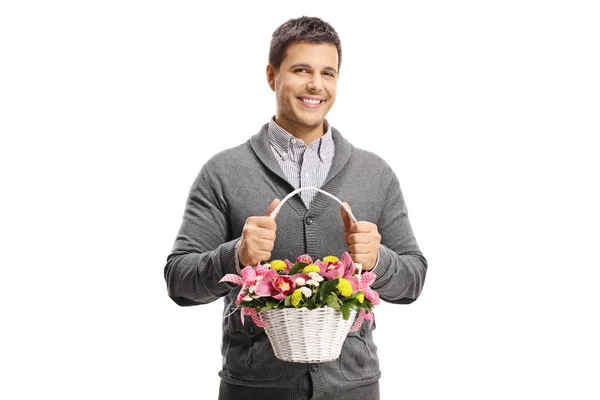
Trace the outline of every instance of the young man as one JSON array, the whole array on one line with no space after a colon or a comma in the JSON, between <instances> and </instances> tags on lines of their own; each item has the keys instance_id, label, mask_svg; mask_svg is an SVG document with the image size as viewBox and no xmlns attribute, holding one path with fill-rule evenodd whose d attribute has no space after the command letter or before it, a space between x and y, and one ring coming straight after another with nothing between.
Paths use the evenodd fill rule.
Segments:
<instances>
[{"instance_id":1,"label":"young man","mask_svg":"<svg viewBox=\"0 0 600 400\"><path fill-rule=\"evenodd\" d=\"M224 311L220 399L251 400L290 399L378 399L380 374L376 349L368 322L345 339L340 359L331 362L316 364L286 363L275 358L270 342L263 329L255 326L248 317L244 325L234 303L240 287L218 282L225 274L239 274L240 268L267 260L292 258L306 253L315 258L349 252L353 260L378 276L371 286L383 300L393 303L410 303L419 296L424 282L427 265L413 234L398 181L390 167L376 155L353 147L325 118L336 99L337 80L341 63L341 46L337 33L329 24L317 18L302 17L285 22L273 34L266 73L268 84L276 94L276 115L244 144L216 155L205 164L191 188L181 227L172 252L168 257L165 273L169 296L180 306L206 304L224 296ZM303 191L289 200L279 212L277 221L267 216L284 196L299 187L318 187L349 203L359 221L354 224L335 201L321 193Z\"/></svg>"}]
</instances>

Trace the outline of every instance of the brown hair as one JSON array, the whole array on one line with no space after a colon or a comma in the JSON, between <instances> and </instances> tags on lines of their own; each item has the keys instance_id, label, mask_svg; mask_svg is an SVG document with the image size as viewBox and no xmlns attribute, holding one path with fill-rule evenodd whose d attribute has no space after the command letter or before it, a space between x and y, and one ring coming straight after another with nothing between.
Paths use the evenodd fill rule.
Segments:
<instances>
[{"instance_id":1,"label":"brown hair","mask_svg":"<svg viewBox=\"0 0 600 400\"><path fill-rule=\"evenodd\" d=\"M284 23L275 30L272 37L269 54L269 62L278 73L282 62L286 55L288 46L293 43L300 42L313 43L317 44L324 43L330 43L336 45L338 56L338 71L340 67L342 58L341 43L338 34L330 24L316 17L308 17L304 16L296 19L291 19Z\"/></svg>"}]
</instances>

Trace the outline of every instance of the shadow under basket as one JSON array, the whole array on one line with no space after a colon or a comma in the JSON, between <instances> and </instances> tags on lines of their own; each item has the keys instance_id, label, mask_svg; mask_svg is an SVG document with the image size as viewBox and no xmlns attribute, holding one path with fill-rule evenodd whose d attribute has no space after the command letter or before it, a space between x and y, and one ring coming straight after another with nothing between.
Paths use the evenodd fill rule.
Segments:
<instances>
[{"instance_id":1,"label":"shadow under basket","mask_svg":"<svg viewBox=\"0 0 600 400\"><path fill-rule=\"evenodd\" d=\"M339 358L344 341L354 322L356 311L352 310L348 320L344 320L340 311L327 307L311 310L304 308L288 308L264 311L259 314L261 319L266 325L265 329L273 348L275 356L280 360L297 363L319 363L331 361Z\"/></svg>"}]
</instances>

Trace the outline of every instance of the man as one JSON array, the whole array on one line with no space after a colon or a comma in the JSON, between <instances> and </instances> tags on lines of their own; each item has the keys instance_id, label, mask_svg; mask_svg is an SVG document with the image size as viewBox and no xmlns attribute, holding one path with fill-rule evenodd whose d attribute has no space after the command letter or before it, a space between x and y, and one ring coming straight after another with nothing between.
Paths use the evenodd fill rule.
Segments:
<instances>
[{"instance_id":1,"label":"man","mask_svg":"<svg viewBox=\"0 0 600 400\"><path fill-rule=\"evenodd\" d=\"M325 118L335 101L341 58L341 47L338 35L330 25L317 18L302 17L285 22L273 34L266 73L268 83L276 96L276 115L244 144L216 155L205 164L191 188L181 227L172 252L168 257L165 274L169 295L177 304L184 306L204 304L225 296L222 351L223 364L219 399L378 399L380 374L376 349L369 324L365 322L360 330L347 336L339 360L317 364L286 363L275 358L271 345L263 329L255 326L249 318L242 324L234 303L239 290L238 286L218 282L225 274L239 274L240 268L267 260L292 258L306 253L315 258L349 252L353 260L378 276L372 287L385 302L410 303L418 297L423 286L427 265L412 232L397 178L387 164L376 155L353 147ZM337 203L324 194L306 190L293 197L281 208L276 221L268 216L284 196L299 187L318 187L348 202L359 221L354 224Z\"/></svg>"}]
</instances>

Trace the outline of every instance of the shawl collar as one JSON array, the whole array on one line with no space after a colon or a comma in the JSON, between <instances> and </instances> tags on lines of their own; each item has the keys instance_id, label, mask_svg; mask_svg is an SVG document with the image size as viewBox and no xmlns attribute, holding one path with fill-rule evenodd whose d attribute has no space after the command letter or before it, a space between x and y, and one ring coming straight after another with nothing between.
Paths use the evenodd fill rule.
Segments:
<instances>
[{"instance_id":1,"label":"shawl collar","mask_svg":"<svg viewBox=\"0 0 600 400\"><path fill-rule=\"evenodd\" d=\"M273 174L277 177L273 182L282 198L295 189L287 180L271 149L268 134L268 123L263 126L259 132L250 138L248 142L250 147L259 161ZM340 188L347 170L348 164L351 160L351 156L354 149L352 145L344 138L338 130L332 127L332 135L334 142L335 152L331 167L327 177L321 189L326 191L337 197ZM291 207L303 218L307 213L314 217L318 215L333 199L318 192L308 210L298 194L287 201Z\"/></svg>"}]
</instances>

